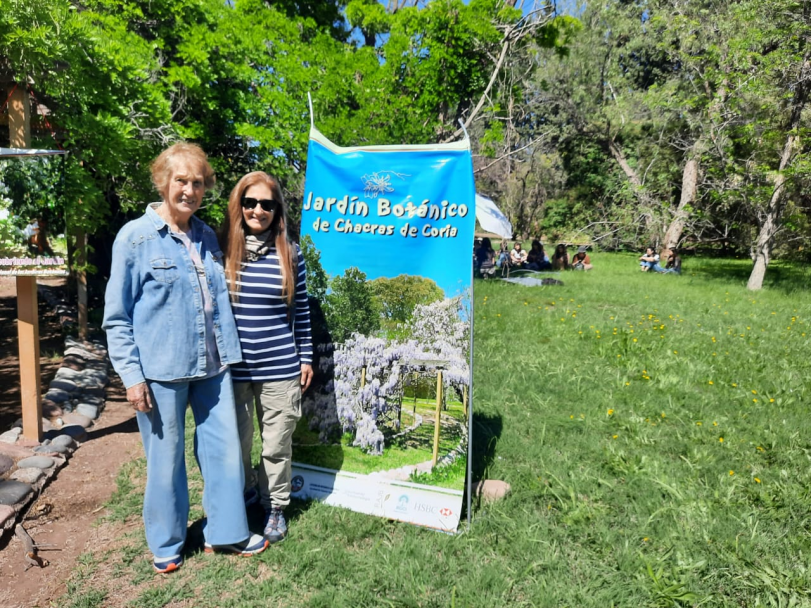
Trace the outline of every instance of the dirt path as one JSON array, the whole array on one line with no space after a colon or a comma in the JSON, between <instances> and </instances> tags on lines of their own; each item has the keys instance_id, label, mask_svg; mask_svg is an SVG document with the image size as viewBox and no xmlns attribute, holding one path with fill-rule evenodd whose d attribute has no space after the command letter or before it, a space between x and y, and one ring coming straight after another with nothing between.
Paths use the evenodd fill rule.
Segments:
<instances>
[{"instance_id":1,"label":"dirt path","mask_svg":"<svg viewBox=\"0 0 811 608\"><path fill-rule=\"evenodd\" d=\"M113 386L108 387L106 408L99 421L89 431L89 439L76 451L68 464L46 488L26 517L24 525L36 542L51 544L56 550L42 551L43 556L51 562L46 568L32 568L26 571L22 558L22 546L15 538L0 547L0 606L7 608L27 608L48 606L66 591L64 582L75 566L77 557L85 551L95 521L104 514L103 503L109 499L115 488L115 479L121 464L143 455L133 411L126 401L124 392L117 377L112 375Z\"/></svg>"},{"instance_id":2,"label":"dirt path","mask_svg":"<svg viewBox=\"0 0 811 608\"><path fill-rule=\"evenodd\" d=\"M106 408L94 427L89 428L89 437L31 507L23 523L36 542L52 545L55 550L42 551L42 556L51 562L46 568L32 568L26 571L22 556L22 545L15 537L7 537L0 545L0 605L4 608L27 608L49 605L66 591L64 582L75 567L77 558L85 551L97 519L103 515L103 503L109 499L115 488L115 479L122 464L142 454L134 413L126 401L123 389L117 376L111 372L112 385L108 387ZM16 286L14 277L0 277L0 432L7 430L21 415L16 314ZM64 348L63 336L56 313L40 298L39 309L42 391L46 390L61 362ZM42 279L37 281L58 288L64 284L64 279Z\"/></svg>"}]
</instances>

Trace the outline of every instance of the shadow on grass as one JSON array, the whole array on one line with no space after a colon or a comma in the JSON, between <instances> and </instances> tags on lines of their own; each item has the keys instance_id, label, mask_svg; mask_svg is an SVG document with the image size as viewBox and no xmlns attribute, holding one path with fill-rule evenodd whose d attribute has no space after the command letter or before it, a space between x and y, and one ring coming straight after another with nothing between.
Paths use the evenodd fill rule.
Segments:
<instances>
[{"instance_id":1,"label":"shadow on grass","mask_svg":"<svg viewBox=\"0 0 811 608\"><path fill-rule=\"evenodd\" d=\"M811 287L809 283L809 271L808 267L799 263L775 261L767 267L763 288L779 290L787 294L810 291ZM687 272L713 279L721 279L746 284L752 271L752 263L746 259L726 259L716 260L696 260L695 266L685 270Z\"/></svg>"},{"instance_id":2,"label":"shadow on grass","mask_svg":"<svg viewBox=\"0 0 811 608\"><path fill-rule=\"evenodd\" d=\"M501 435L503 428L502 417L498 414L489 414L479 413L474 410L473 419L471 444L468 457L471 458L471 470L472 476L471 483L484 480L495 457L497 443ZM473 512L479 509L481 499L474 496L472 503ZM465 496L462 509L461 522L467 517L467 501Z\"/></svg>"},{"instance_id":3,"label":"shadow on grass","mask_svg":"<svg viewBox=\"0 0 811 608\"><path fill-rule=\"evenodd\" d=\"M474 482L484 479L494 458L496 445L501 434L503 426L502 417L497 414L488 414L473 412L473 436L471 442L471 452L469 457L472 458L471 469Z\"/></svg>"}]
</instances>

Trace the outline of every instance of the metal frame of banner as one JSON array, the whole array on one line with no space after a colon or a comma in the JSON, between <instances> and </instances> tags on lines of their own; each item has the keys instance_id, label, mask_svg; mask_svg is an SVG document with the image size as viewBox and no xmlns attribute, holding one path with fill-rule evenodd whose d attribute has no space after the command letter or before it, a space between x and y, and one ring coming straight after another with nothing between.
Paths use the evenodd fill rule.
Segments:
<instances>
[{"instance_id":1,"label":"metal frame of banner","mask_svg":"<svg viewBox=\"0 0 811 608\"><path fill-rule=\"evenodd\" d=\"M466 505L467 525L468 531L472 525L472 471L473 449L473 374L474 328L474 311L475 299L473 291L474 287L474 270L471 265L470 288L470 322L469 375L468 408L468 450L466 484ZM469 147L470 143L469 136L463 121L459 118L459 122ZM475 197L474 199L474 209L475 207Z\"/></svg>"},{"instance_id":2,"label":"metal frame of banner","mask_svg":"<svg viewBox=\"0 0 811 608\"><path fill-rule=\"evenodd\" d=\"M314 114L312 98L310 93L308 90L307 96L309 108L310 116L311 130L315 129L314 124Z\"/></svg>"}]
</instances>

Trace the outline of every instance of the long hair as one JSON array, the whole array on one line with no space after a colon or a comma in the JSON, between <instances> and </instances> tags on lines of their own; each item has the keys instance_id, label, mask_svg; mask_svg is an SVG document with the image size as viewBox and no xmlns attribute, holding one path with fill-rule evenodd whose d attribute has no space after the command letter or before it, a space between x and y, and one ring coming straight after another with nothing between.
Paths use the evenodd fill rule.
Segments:
<instances>
[{"instance_id":1,"label":"long hair","mask_svg":"<svg viewBox=\"0 0 811 608\"><path fill-rule=\"evenodd\" d=\"M287 231L287 211L280 185L277 179L263 172L257 171L249 173L242 177L230 193L227 212L221 236L223 241L222 246L225 257L225 271L230 290L235 294L234 299L238 297L239 286L237 282L237 276L242 264L246 259L246 249L245 245L246 231L241 202L246 191L251 185L264 184L268 186L277 205L270 227L271 234L279 259L282 283L282 296L289 307L293 305L296 287L298 258L295 247L289 239Z\"/></svg>"}]
</instances>

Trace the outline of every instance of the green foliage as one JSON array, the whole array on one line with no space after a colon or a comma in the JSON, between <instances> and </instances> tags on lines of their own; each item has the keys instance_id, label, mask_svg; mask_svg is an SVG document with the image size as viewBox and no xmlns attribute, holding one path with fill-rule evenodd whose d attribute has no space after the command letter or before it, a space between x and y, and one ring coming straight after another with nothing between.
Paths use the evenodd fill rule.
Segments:
<instances>
[{"instance_id":1,"label":"green foliage","mask_svg":"<svg viewBox=\"0 0 811 608\"><path fill-rule=\"evenodd\" d=\"M444 293L433 280L419 276L407 275L400 275L394 278L380 277L370 282L372 291L381 305L383 317L388 321L396 323L405 323L410 319L415 307L420 304L427 304L444 299Z\"/></svg>"},{"instance_id":2,"label":"green foliage","mask_svg":"<svg viewBox=\"0 0 811 608\"><path fill-rule=\"evenodd\" d=\"M330 284L330 292L326 297L325 308L324 312L331 336L335 342L342 343L355 332L370 336L380 328L380 305L375 298L371 285L367 282L365 273L354 267L349 267L343 275L334 277Z\"/></svg>"},{"instance_id":3,"label":"green foliage","mask_svg":"<svg viewBox=\"0 0 811 608\"><path fill-rule=\"evenodd\" d=\"M306 279L308 294L320 301L323 301L328 289L329 279L320 262L321 255L319 250L315 246L311 237L308 235L301 240L300 247L305 262L306 272Z\"/></svg>"}]
</instances>

